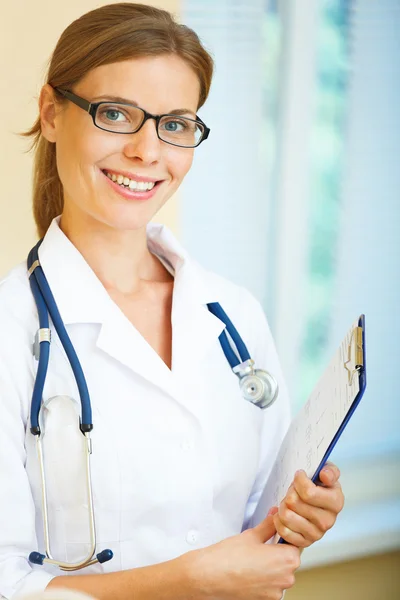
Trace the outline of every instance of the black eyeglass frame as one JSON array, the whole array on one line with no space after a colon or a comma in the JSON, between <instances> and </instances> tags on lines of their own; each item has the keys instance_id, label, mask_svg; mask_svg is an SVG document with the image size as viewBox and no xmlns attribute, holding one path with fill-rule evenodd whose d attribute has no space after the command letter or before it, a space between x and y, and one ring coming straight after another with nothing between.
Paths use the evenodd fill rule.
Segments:
<instances>
[{"instance_id":1,"label":"black eyeglass frame","mask_svg":"<svg viewBox=\"0 0 400 600\"><path fill-rule=\"evenodd\" d=\"M156 130L158 138L164 142L178 147L189 148L194 148L199 146L208 137L210 130L202 120L196 115L196 119L192 119L188 117L184 116L168 114L154 115L139 107L128 103L104 101L93 103L67 90L56 87L54 89L60 94L91 115L94 125L101 130L122 135L137 133L143 126L147 120L152 119L156 120ZM139 127L135 131L125 132L113 131L99 126L96 122L96 116L98 108L103 104L116 104L122 106L129 106L138 109L143 112L144 118ZM200 124L204 129L202 136L195 146L184 146L167 141L160 136L159 131L159 123L162 118L167 116L186 119L192 122Z\"/></svg>"}]
</instances>

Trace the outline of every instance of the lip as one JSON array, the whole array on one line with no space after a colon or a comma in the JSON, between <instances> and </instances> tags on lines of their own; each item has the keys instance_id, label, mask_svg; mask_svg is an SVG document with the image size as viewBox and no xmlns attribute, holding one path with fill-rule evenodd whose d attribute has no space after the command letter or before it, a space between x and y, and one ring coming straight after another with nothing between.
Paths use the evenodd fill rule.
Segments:
<instances>
[{"instance_id":1,"label":"lip","mask_svg":"<svg viewBox=\"0 0 400 600\"><path fill-rule=\"evenodd\" d=\"M153 197L158 190L163 181L157 180L152 180L156 182L154 186L151 190L141 191L135 190L131 190L128 188L123 187L117 183L114 182L101 170L102 175L115 192L124 198L128 200L144 201L149 199ZM151 181L148 179L144 179L144 181ZM108 171L106 172L112 173L112 171ZM123 174L122 172L118 172L119 174ZM127 177L130 175L126 175Z\"/></svg>"},{"instance_id":2,"label":"lip","mask_svg":"<svg viewBox=\"0 0 400 600\"><path fill-rule=\"evenodd\" d=\"M102 169L104 175L105 170L108 173L118 175L124 175L122 176L127 177L130 179L140 182L152 182L156 183L161 181L163 180L162 178L158 178L158 179L153 177L145 176L138 175L127 171L120 170L116 170L106 168Z\"/></svg>"}]
</instances>

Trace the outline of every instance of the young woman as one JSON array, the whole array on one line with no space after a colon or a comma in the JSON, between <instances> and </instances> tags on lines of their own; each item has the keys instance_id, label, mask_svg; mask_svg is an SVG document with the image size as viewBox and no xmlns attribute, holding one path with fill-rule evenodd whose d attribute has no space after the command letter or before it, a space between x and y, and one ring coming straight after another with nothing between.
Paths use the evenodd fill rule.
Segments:
<instances>
[{"instance_id":1,"label":"young woman","mask_svg":"<svg viewBox=\"0 0 400 600\"><path fill-rule=\"evenodd\" d=\"M35 136L34 214L42 244L29 272L25 263L13 269L0 285L0 465L0 596L9 599L48 588L67 587L104 599L170 599L207 598L255 600L279 598L293 584L301 550L323 536L333 524L344 503L337 469L332 465L321 472L322 486L315 486L303 472L297 473L285 499L262 523L253 523L252 516L289 422L289 404L273 341L260 305L247 291L198 266L167 229L149 222L178 188L191 166L195 147L205 140L209 130L196 114L208 95L212 74L212 60L193 31L175 22L167 12L136 3L106 5L83 16L66 29L56 46L39 102L40 116L29 134ZM96 532L96 553L110 548L113 559L70 572L61 571L50 562L36 565L30 552L45 553L46 537L43 531L42 480L37 453L38 439L42 445L47 486L47 516L50 538L48 552L55 560L76 565L90 552L90 507L85 478L85 455L88 432L82 429L81 396L59 333L51 322L52 343L39 420L36 430L31 415L31 401L38 369L38 352L31 349L39 327L38 312L29 283L39 262L82 367L90 395L93 421L91 475ZM265 411L245 398L218 340L227 325L207 307L219 303L236 326L258 368L271 372L279 383L278 399ZM287 545L265 544L276 531L286 539Z\"/></svg>"}]
</instances>

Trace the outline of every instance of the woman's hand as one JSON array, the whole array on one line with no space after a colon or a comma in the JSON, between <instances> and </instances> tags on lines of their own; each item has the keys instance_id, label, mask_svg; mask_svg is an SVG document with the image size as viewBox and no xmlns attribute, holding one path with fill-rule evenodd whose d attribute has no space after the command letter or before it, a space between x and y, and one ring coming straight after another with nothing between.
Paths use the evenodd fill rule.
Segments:
<instances>
[{"instance_id":1,"label":"woman's hand","mask_svg":"<svg viewBox=\"0 0 400 600\"><path fill-rule=\"evenodd\" d=\"M187 562L194 593L193 597L206 599L231 600L281 600L284 590L293 586L295 579L294 573L300 565L300 550L290 545L279 544L265 544L275 533L272 513L265 520L256 527L201 550L196 550L184 555L180 558Z\"/></svg>"},{"instance_id":2,"label":"woman's hand","mask_svg":"<svg viewBox=\"0 0 400 600\"><path fill-rule=\"evenodd\" d=\"M304 548L319 540L334 524L339 513L342 509L344 504L344 496L339 482L340 470L334 465L328 462L320 473L319 478L322 484L316 485L307 477L304 471L297 471L294 480L274 517L274 523L278 534L290 544L300 548Z\"/></svg>"}]
</instances>

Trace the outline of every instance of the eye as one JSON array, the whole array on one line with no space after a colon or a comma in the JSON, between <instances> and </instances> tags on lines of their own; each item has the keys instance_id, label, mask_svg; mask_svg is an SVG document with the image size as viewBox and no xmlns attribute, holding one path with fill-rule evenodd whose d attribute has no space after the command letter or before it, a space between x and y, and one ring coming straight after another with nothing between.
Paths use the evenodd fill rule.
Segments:
<instances>
[{"instance_id":1,"label":"eye","mask_svg":"<svg viewBox=\"0 0 400 600\"><path fill-rule=\"evenodd\" d=\"M177 132L183 132L188 127L188 123L183 120L171 120L173 119L166 121L163 123L163 127L166 131L172 133Z\"/></svg>"},{"instance_id":2,"label":"eye","mask_svg":"<svg viewBox=\"0 0 400 600\"><path fill-rule=\"evenodd\" d=\"M124 121L126 118L122 111L118 110L119 109L108 107L110 108L104 108L101 112L102 118L104 118L110 121L115 122L119 121Z\"/></svg>"},{"instance_id":3,"label":"eye","mask_svg":"<svg viewBox=\"0 0 400 600\"><path fill-rule=\"evenodd\" d=\"M161 140L165 141L178 146L191 147L195 147L197 144L202 133L202 129L200 127L198 122L185 117L175 117L171 115L164 115L159 123L158 133Z\"/></svg>"}]
</instances>

